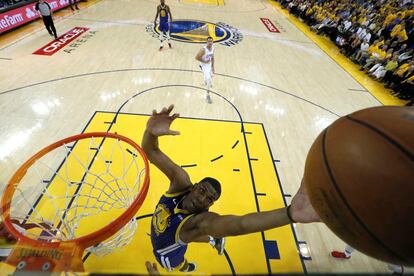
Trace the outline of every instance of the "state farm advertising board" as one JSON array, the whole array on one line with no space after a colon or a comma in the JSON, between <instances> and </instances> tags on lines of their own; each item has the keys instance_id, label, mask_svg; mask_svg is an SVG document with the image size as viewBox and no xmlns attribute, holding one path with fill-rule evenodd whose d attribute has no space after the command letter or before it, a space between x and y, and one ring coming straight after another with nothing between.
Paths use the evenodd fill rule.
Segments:
<instances>
[{"instance_id":1,"label":"state farm advertising board","mask_svg":"<svg viewBox=\"0 0 414 276\"><path fill-rule=\"evenodd\" d=\"M36 3L31 3L13 10L8 11L0 14L0 34L7 31L29 22L39 18L38 14L34 7ZM48 0L44 0L49 4L53 11L61 9L69 5L69 0L54 0L56 1Z\"/></svg>"}]
</instances>

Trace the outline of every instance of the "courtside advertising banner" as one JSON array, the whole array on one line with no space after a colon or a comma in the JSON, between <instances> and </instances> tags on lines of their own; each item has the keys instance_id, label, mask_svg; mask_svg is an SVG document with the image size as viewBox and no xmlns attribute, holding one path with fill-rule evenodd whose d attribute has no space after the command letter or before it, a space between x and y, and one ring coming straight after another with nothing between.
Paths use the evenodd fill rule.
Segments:
<instances>
[{"instance_id":1,"label":"courtside advertising banner","mask_svg":"<svg viewBox=\"0 0 414 276\"><path fill-rule=\"evenodd\" d=\"M35 9L36 2L17 8L0 14L0 34L2 33L39 18L38 12ZM69 0L57 0L53 1L49 0L44 1L49 4L53 11L55 11L65 7L69 5Z\"/></svg>"}]
</instances>

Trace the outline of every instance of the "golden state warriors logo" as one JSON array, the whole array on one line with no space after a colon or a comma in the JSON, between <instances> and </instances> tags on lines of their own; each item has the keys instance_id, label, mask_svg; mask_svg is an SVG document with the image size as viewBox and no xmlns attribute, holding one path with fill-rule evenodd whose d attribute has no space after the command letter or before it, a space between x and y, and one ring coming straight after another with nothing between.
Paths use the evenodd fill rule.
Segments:
<instances>
[{"instance_id":1,"label":"golden state warriors logo","mask_svg":"<svg viewBox=\"0 0 414 276\"><path fill-rule=\"evenodd\" d=\"M159 204L156 209L154 214L153 221L153 226L156 233L158 235L166 230L170 223L170 213L169 211L164 204Z\"/></svg>"},{"instance_id":2,"label":"golden state warriors logo","mask_svg":"<svg viewBox=\"0 0 414 276\"><path fill-rule=\"evenodd\" d=\"M191 43L205 43L207 39L210 35L215 43L220 43L221 45L230 46L234 45L242 41L243 37L240 31L233 27L224 23L219 22L215 24L208 22L196 20L179 20L170 22L170 36L173 40L182 42ZM160 34L159 25L155 26L151 24L146 26L147 32L152 34L153 37L158 38Z\"/></svg>"}]
</instances>

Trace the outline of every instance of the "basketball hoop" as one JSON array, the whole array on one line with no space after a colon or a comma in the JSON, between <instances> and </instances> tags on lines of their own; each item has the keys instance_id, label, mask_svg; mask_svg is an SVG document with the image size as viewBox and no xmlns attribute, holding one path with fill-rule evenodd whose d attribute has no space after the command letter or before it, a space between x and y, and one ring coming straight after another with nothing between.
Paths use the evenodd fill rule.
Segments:
<instances>
[{"instance_id":1,"label":"basketball hoop","mask_svg":"<svg viewBox=\"0 0 414 276\"><path fill-rule=\"evenodd\" d=\"M134 236L137 226L134 216L144 201L149 187L149 164L144 152L135 142L123 136L111 133L97 132L76 135L59 141L39 151L21 166L12 177L5 190L1 202L3 222L7 229L18 241L6 262L20 270L53 271L83 271L82 255L85 251L99 255L104 255L129 243Z\"/></svg>"}]
</instances>

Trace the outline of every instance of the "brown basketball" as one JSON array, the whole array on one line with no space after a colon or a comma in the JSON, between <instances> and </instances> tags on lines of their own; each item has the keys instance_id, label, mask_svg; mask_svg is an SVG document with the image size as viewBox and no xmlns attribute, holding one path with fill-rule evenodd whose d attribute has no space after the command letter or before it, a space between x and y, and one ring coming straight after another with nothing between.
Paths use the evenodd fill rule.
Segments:
<instances>
[{"instance_id":1,"label":"brown basketball","mask_svg":"<svg viewBox=\"0 0 414 276\"><path fill-rule=\"evenodd\" d=\"M322 132L314 142L307 156L304 177L306 188L314 207L324 223L337 235L348 244L360 251L375 258L394 264L409 265L414 266L414 107L378 107L362 110L340 118Z\"/></svg>"}]
</instances>

